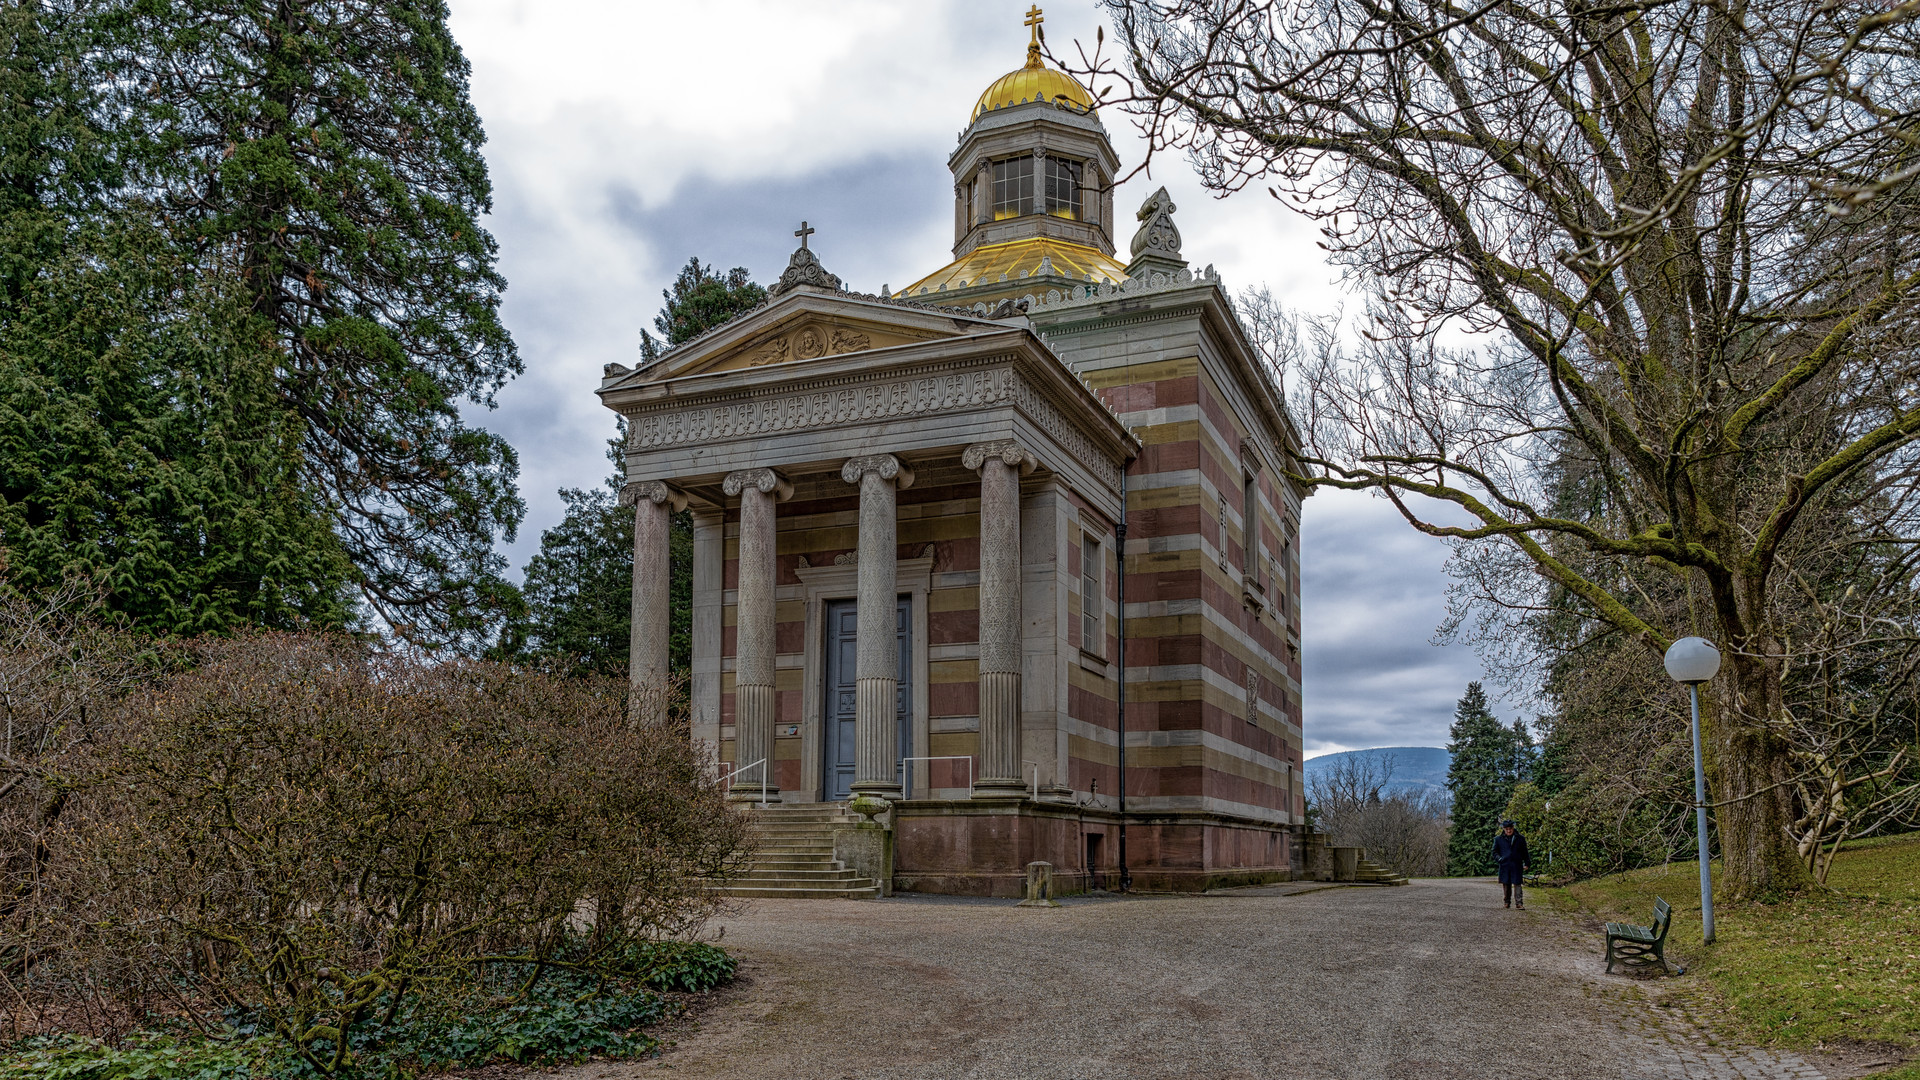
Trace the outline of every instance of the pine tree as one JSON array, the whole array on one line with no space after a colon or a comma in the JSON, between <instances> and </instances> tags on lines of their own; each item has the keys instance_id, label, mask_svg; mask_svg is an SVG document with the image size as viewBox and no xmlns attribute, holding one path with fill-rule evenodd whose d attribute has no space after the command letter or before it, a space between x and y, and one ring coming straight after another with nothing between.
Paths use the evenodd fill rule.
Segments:
<instances>
[{"instance_id":1,"label":"pine tree","mask_svg":"<svg viewBox=\"0 0 1920 1080\"><path fill-rule=\"evenodd\" d=\"M600 490L563 489L560 494L569 509L563 522L542 534L540 551L526 566L523 590L525 613L510 624L498 650L500 655L555 664L567 670L625 676L630 665L633 510L617 506L617 494L624 481L625 425L607 451L616 469ZM720 273L693 257L663 293L663 306L653 325L670 349L764 302L766 294L743 267ZM672 518L670 535L671 587L670 666L680 672L691 665L691 516L683 511ZM643 329L640 345L644 360L658 359L663 345Z\"/></svg>"},{"instance_id":2,"label":"pine tree","mask_svg":"<svg viewBox=\"0 0 1920 1080\"><path fill-rule=\"evenodd\" d=\"M479 222L491 203L479 121L467 95L468 65L451 36L442 0L351 0L326 4L233 0L109 0L84 6L100 34L96 77L112 86L131 204L149 208L203 272L235 283L263 329L278 405L293 417L298 438L286 447L310 502L325 508L365 601L402 637L427 646L470 646L513 598L494 539L511 536L525 509L516 491L517 458L504 440L461 420L462 401L485 405L522 364L497 312L504 282L495 269L495 243Z\"/></svg>"},{"instance_id":3,"label":"pine tree","mask_svg":"<svg viewBox=\"0 0 1920 1080\"><path fill-rule=\"evenodd\" d=\"M1448 748L1451 755L1447 784L1452 797L1447 859L1448 874L1462 876L1493 874L1492 839L1516 785L1531 775L1533 756L1532 741L1522 721L1507 727L1492 714L1481 683L1471 682L1457 705Z\"/></svg>"}]
</instances>

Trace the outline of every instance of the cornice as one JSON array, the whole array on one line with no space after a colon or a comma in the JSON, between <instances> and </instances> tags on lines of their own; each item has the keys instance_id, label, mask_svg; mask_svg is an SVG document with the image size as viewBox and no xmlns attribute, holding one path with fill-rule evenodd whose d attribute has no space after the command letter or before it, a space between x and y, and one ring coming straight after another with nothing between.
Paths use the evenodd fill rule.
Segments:
<instances>
[{"instance_id":1,"label":"cornice","mask_svg":"<svg viewBox=\"0 0 1920 1080\"><path fill-rule=\"evenodd\" d=\"M628 453L641 454L655 450L1002 407L1016 408L1050 437L1075 462L1117 487L1119 465L1137 455L1138 440L1099 398L1026 331L1009 329L989 337L1011 339L994 348L959 356L906 356L891 364L873 365L873 353L836 355L835 370L780 371L781 365L688 378L687 382L708 381L716 385L616 403L628 421ZM894 348L923 353L964 343L958 338ZM979 348L982 340L964 342Z\"/></svg>"}]
</instances>

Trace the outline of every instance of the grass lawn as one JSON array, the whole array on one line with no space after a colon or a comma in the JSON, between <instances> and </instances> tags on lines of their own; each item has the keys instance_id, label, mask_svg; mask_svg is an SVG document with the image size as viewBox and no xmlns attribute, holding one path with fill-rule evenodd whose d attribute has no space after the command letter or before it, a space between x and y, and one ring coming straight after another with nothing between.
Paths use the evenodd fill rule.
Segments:
<instances>
[{"instance_id":1,"label":"grass lawn","mask_svg":"<svg viewBox=\"0 0 1920 1080\"><path fill-rule=\"evenodd\" d=\"M1583 882L1556 891L1556 906L1573 905L1603 920L1647 923L1656 896L1665 897L1675 910L1667 955L1703 981L1690 1005L1701 1018L1759 1043L1794 1048L1851 1043L1894 1044L1911 1057L1920 1056L1920 833L1849 843L1836 858L1825 889L1784 905L1716 904L1716 944L1701 944L1697 864L1679 863ZM1912 1062L1886 1078L1920 1080L1920 1062Z\"/></svg>"}]
</instances>

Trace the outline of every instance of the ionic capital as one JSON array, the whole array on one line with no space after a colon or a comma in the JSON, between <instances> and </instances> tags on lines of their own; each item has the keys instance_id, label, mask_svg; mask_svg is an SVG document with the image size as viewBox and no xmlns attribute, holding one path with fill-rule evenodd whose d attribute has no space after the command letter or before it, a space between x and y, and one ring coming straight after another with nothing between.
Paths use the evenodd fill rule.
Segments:
<instances>
[{"instance_id":1,"label":"ionic capital","mask_svg":"<svg viewBox=\"0 0 1920 1080\"><path fill-rule=\"evenodd\" d=\"M728 497L736 496L749 487L772 496L775 502L783 501L790 497L793 489L790 481L771 468L753 468L731 472L724 478L723 491Z\"/></svg>"},{"instance_id":2,"label":"ionic capital","mask_svg":"<svg viewBox=\"0 0 1920 1080\"><path fill-rule=\"evenodd\" d=\"M997 459L1016 469L1023 475L1031 473L1037 465L1037 459L1016 440L998 440L989 442L977 443L967 447L962 456L963 467L977 472L989 459Z\"/></svg>"},{"instance_id":3,"label":"ionic capital","mask_svg":"<svg viewBox=\"0 0 1920 1080\"><path fill-rule=\"evenodd\" d=\"M912 485L914 478L913 472L892 454L860 455L850 459L843 465L842 479L849 484L859 484L866 473L875 473L885 480L895 481L896 490L904 490Z\"/></svg>"},{"instance_id":4,"label":"ionic capital","mask_svg":"<svg viewBox=\"0 0 1920 1080\"><path fill-rule=\"evenodd\" d=\"M661 481L636 481L626 484L620 491L618 501L621 506L636 506L644 500L657 504L666 503L674 513L684 509L688 499L684 493Z\"/></svg>"}]
</instances>

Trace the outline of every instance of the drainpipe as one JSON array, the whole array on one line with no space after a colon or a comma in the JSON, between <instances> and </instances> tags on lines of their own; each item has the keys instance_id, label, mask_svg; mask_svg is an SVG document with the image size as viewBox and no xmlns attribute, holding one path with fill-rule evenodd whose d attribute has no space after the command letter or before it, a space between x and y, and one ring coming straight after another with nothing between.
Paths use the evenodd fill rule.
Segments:
<instances>
[{"instance_id":1,"label":"drainpipe","mask_svg":"<svg viewBox=\"0 0 1920 1080\"><path fill-rule=\"evenodd\" d=\"M1120 476L1120 517L1115 527L1118 572L1117 593L1119 612L1117 640L1118 664L1117 710L1119 779L1118 790L1118 805L1120 817L1118 843L1118 892L1130 892L1130 875L1127 858L1126 781L1126 733L1127 649L1125 591L1127 520L1126 476L1134 460L1130 458L1123 467Z\"/></svg>"}]
</instances>

